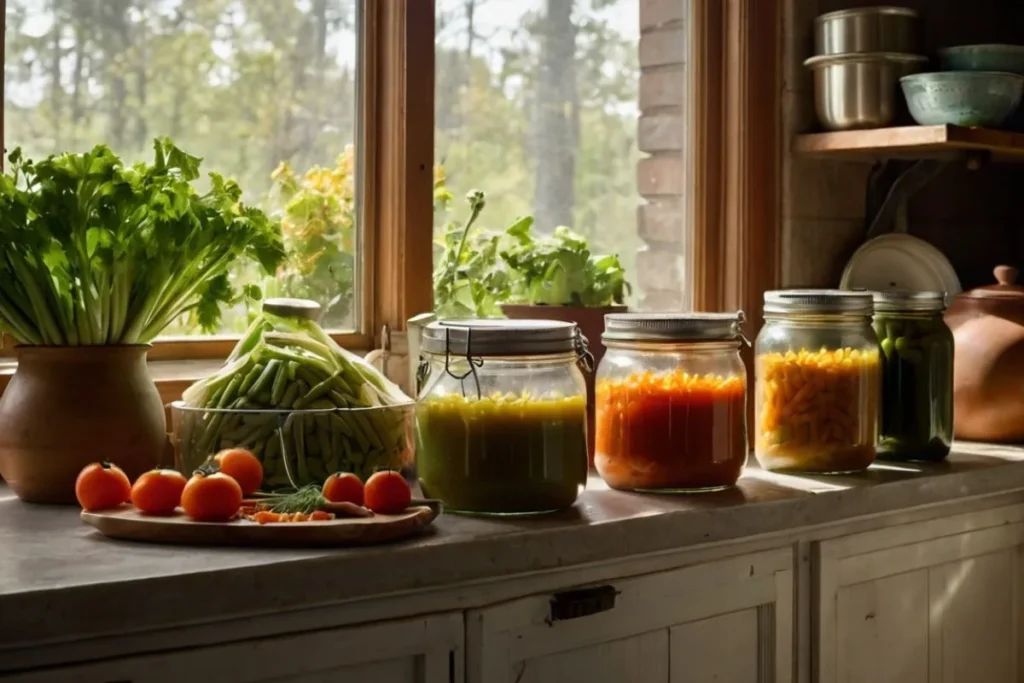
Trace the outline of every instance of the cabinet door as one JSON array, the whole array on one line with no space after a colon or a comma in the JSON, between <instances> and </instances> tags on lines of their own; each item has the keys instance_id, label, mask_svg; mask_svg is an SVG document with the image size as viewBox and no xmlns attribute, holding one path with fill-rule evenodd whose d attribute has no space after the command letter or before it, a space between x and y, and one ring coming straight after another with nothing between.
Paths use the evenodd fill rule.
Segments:
<instances>
[{"instance_id":1,"label":"cabinet door","mask_svg":"<svg viewBox=\"0 0 1024 683\"><path fill-rule=\"evenodd\" d=\"M1021 602L1021 553L1024 546L1024 513L1016 506L859 534L820 543L816 551L818 565L816 666L820 683L1016 683L1022 673L1019 662Z\"/></svg>"},{"instance_id":2,"label":"cabinet door","mask_svg":"<svg viewBox=\"0 0 1024 683\"><path fill-rule=\"evenodd\" d=\"M534 596L467 613L467 683L565 683L569 681L651 683L786 683L793 678L793 552L786 548L686 568L609 582L605 585L572 588L560 593Z\"/></svg>"},{"instance_id":3,"label":"cabinet door","mask_svg":"<svg viewBox=\"0 0 1024 683\"><path fill-rule=\"evenodd\" d=\"M136 656L106 662L32 672L3 679L12 683L203 683L207 682L260 683L437 683L462 682L464 626L461 613L312 632L153 655Z\"/></svg>"}]
</instances>

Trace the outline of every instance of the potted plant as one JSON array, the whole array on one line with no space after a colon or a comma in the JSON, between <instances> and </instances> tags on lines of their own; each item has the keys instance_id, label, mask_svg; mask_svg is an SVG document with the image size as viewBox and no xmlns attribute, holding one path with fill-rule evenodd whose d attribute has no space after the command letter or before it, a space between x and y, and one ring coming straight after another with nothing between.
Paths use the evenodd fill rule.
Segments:
<instances>
[{"instance_id":1,"label":"potted plant","mask_svg":"<svg viewBox=\"0 0 1024 683\"><path fill-rule=\"evenodd\" d=\"M149 342L184 314L205 329L217 328L221 304L239 301L228 272L237 258L254 258L270 273L284 257L280 225L255 208L241 204L238 184L211 172L208 191L201 194L191 184L199 178L200 159L186 154L165 138L156 141L153 164L126 165L103 144L84 154L66 153L33 163L15 149L0 180L0 326L17 340L18 367L0 401L0 471L20 499L38 502L74 502L74 481L82 466L93 461L112 460L133 477L156 465L165 449L166 430L164 409L145 363Z\"/></svg>"},{"instance_id":2,"label":"potted plant","mask_svg":"<svg viewBox=\"0 0 1024 683\"><path fill-rule=\"evenodd\" d=\"M601 339L605 314L625 311L624 299L631 289L618 255L593 255L585 238L565 226L556 228L552 235L534 235L532 217L520 218L503 232L497 233L472 229L485 205L484 193L475 190L467 196L471 214L464 225L454 222L447 225L437 243L442 251L434 274L435 314L440 318L491 317L501 314L516 319L553 319L576 323L587 338L596 364L605 353ZM592 373L587 378L591 461L593 454L594 378Z\"/></svg>"}]
</instances>

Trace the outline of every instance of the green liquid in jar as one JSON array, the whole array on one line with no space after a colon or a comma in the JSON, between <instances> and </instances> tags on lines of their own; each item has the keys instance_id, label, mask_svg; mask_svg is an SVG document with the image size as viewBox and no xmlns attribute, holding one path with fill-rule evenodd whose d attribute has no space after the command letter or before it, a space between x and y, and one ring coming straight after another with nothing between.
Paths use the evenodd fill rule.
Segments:
<instances>
[{"instance_id":1,"label":"green liquid in jar","mask_svg":"<svg viewBox=\"0 0 1024 683\"><path fill-rule=\"evenodd\" d=\"M899 460L941 461L949 454L953 432L953 336L939 316L904 316L884 313L875 315L873 325L882 347L883 378L882 391L881 439L878 450L880 457Z\"/></svg>"},{"instance_id":2,"label":"green liquid in jar","mask_svg":"<svg viewBox=\"0 0 1024 683\"><path fill-rule=\"evenodd\" d=\"M417 471L424 495L442 500L447 511L480 514L509 515L536 514L566 509L573 504L587 477L586 401L584 396L542 399L524 395L500 394L477 399L454 395L426 398L417 407Z\"/></svg>"}]
</instances>

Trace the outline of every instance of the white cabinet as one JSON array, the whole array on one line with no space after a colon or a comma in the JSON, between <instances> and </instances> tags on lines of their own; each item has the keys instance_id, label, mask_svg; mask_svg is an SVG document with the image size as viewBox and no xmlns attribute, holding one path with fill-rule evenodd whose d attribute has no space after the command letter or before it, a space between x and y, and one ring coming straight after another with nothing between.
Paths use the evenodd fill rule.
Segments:
<instances>
[{"instance_id":1,"label":"white cabinet","mask_svg":"<svg viewBox=\"0 0 1024 683\"><path fill-rule=\"evenodd\" d=\"M6 683L222 683L336 683L462 683L464 625L461 614L441 615L348 628L334 629L158 654L129 657L112 661L28 673L3 678Z\"/></svg>"},{"instance_id":2,"label":"white cabinet","mask_svg":"<svg viewBox=\"0 0 1024 683\"><path fill-rule=\"evenodd\" d=\"M822 683L1005 683L1018 682L1024 675L1020 660L1022 601L1022 549L1024 545L1024 507L1012 506L853 535L817 544L817 682Z\"/></svg>"},{"instance_id":3,"label":"white cabinet","mask_svg":"<svg viewBox=\"0 0 1024 683\"><path fill-rule=\"evenodd\" d=\"M570 681L650 683L784 683L793 680L793 549L785 548L558 593L534 596L467 613L467 683L566 683Z\"/></svg>"}]
</instances>

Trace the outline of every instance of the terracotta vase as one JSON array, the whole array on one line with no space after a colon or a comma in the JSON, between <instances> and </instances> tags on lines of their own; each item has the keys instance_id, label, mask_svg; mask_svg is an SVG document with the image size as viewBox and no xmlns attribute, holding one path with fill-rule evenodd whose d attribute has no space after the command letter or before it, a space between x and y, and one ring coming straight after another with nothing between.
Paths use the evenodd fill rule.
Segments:
<instances>
[{"instance_id":1,"label":"terracotta vase","mask_svg":"<svg viewBox=\"0 0 1024 683\"><path fill-rule=\"evenodd\" d=\"M18 367L0 399L0 471L14 492L22 500L41 503L75 503L74 484L78 473L87 463L106 460L121 466L131 479L157 465L165 449L166 419L160 396L146 366L147 345L116 346L17 347Z\"/></svg>"},{"instance_id":2,"label":"terracotta vase","mask_svg":"<svg viewBox=\"0 0 1024 683\"><path fill-rule=\"evenodd\" d=\"M1017 270L1006 265L995 268L996 284L981 287L959 295L946 311L945 319L954 336L954 437L961 439L1013 443L1024 443L1024 358L1024 286L1016 284Z\"/></svg>"},{"instance_id":3,"label":"terracotta vase","mask_svg":"<svg viewBox=\"0 0 1024 683\"><path fill-rule=\"evenodd\" d=\"M510 319L547 319L576 323L588 341L590 351L594 357L594 372L585 375L587 386L587 407L588 455L590 466L593 467L595 438L594 432L595 422L594 410L595 404L594 386L597 367L606 350L601 340L604 329L604 316L609 313L619 313L627 311L627 307L623 305L596 308L516 304L502 304L502 311Z\"/></svg>"}]
</instances>

